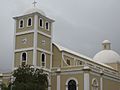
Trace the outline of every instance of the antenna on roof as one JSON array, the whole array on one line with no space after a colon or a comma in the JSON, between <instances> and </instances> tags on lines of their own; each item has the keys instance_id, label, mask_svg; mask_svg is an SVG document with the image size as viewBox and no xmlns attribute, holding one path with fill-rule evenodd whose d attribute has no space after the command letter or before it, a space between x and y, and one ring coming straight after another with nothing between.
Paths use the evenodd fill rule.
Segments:
<instances>
[{"instance_id":1,"label":"antenna on roof","mask_svg":"<svg viewBox=\"0 0 120 90\"><path fill-rule=\"evenodd\" d=\"M34 1L32 4L34 5L35 8L37 3L35 0Z\"/></svg>"}]
</instances>

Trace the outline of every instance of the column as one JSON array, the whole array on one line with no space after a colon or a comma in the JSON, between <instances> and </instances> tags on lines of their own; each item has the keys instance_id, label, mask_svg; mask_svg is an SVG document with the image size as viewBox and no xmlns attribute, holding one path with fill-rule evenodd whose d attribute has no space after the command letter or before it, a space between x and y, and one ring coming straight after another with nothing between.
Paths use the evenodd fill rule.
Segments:
<instances>
[{"instance_id":1,"label":"column","mask_svg":"<svg viewBox=\"0 0 120 90\"><path fill-rule=\"evenodd\" d=\"M90 69L88 66L85 66L83 70L84 70L84 90L90 90L90 77L89 73Z\"/></svg>"},{"instance_id":2,"label":"column","mask_svg":"<svg viewBox=\"0 0 120 90\"><path fill-rule=\"evenodd\" d=\"M34 20L34 44L33 57L33 65L36 66L37 54L37 31L38 21L38 17L39 16L35 15Z\"/></svg>"},{"instance_id":3,"label":"column","mask_svg":"<svg viewBox=\"0 0 120 90\"><path fill-rule=\"evenodd\" d=\"M56 73L57 73L57 90L60 90L60 82L61 84L60 79L60 68L59 68Z\"/></svg>"},{"instance_id":4,"label":"column","mask_svg":"<svg viewBox=\"0 0 120 90\"><path fill-rule=\"evenodd\" d=\"M100 71L101 76L100 79L100 90L103 90L103 73L104 72Z\"/></svg>"}]
</instances>

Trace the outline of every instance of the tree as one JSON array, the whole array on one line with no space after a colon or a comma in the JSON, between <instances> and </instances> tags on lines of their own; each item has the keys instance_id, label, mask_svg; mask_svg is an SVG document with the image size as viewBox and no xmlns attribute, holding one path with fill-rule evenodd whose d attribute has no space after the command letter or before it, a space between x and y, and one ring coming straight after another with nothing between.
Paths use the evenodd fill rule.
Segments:
<instances>
[{"instance_id":1,"label":"tree","mask_svg":"<svg viewBox=\"0 0 120 90\"><path fill-rule=\"evenodd\" d=\"M36 69L30 66L27 65L25 66L20 67L14 71L13 75L15 79L12 84L10 84L9 88L13 87L12 88L12 90L47 90L48 86L48 77L47 79L48 75L42 72L44 71L41 69Z\"/></svg>"},{"instance_id":2,"label":"tree","mask_svg":"<svg viewBox=\"0 0 120 90\"><path fill-rule=\"evenodd\" d=\"M7 90L7 86L3 83L0 85L1 89L2 90Z\"/></svg>"}]
</instances>

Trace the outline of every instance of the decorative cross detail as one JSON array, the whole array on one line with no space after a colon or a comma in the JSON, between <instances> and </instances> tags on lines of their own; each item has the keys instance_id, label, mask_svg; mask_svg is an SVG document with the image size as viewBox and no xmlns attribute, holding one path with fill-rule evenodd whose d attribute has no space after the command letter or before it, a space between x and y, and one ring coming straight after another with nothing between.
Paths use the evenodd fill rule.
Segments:
<instances>
[{"instance_id":1,"label":"decorative cross detail","mask_svg":"<svg viewBox=\"0 0 120 90\"><path fill-rule=\"evenodd\" d=\"M35 0L34 1L32 4L34 5L35 8L37 3Z\"/></svg>"}]
</instances>

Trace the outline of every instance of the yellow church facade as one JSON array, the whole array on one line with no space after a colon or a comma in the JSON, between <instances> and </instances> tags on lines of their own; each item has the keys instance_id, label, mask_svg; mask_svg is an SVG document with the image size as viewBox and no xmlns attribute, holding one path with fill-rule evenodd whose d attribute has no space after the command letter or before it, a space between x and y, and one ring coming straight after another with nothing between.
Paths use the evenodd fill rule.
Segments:
<instances>
[{"instance_id":1,"label":"yellow church facade","mask_svg":"<svg viewBox=\"0 0 120 90\"><path fill-rule=\"evenodd\" d=\"M53 20L46 16L46 14L42 11L35 7L33 8L28 10L22 15L14 17L15 23L14 47L14 53L13 70L17 68L21 65L32 65L36 68L42 68L49 75L48 80L49 78L49 86L48 90L120 90L120 57L117 53L112 50L111 49L110 45L111 43L107 40L106 40L102 43L103 49L102 51L95 55L93 59L81 54L75 52L56 44L52 41L53 35L52 36L53 29L54 31L53 26L54 20Z\"/></svg>"}]
</instances>

